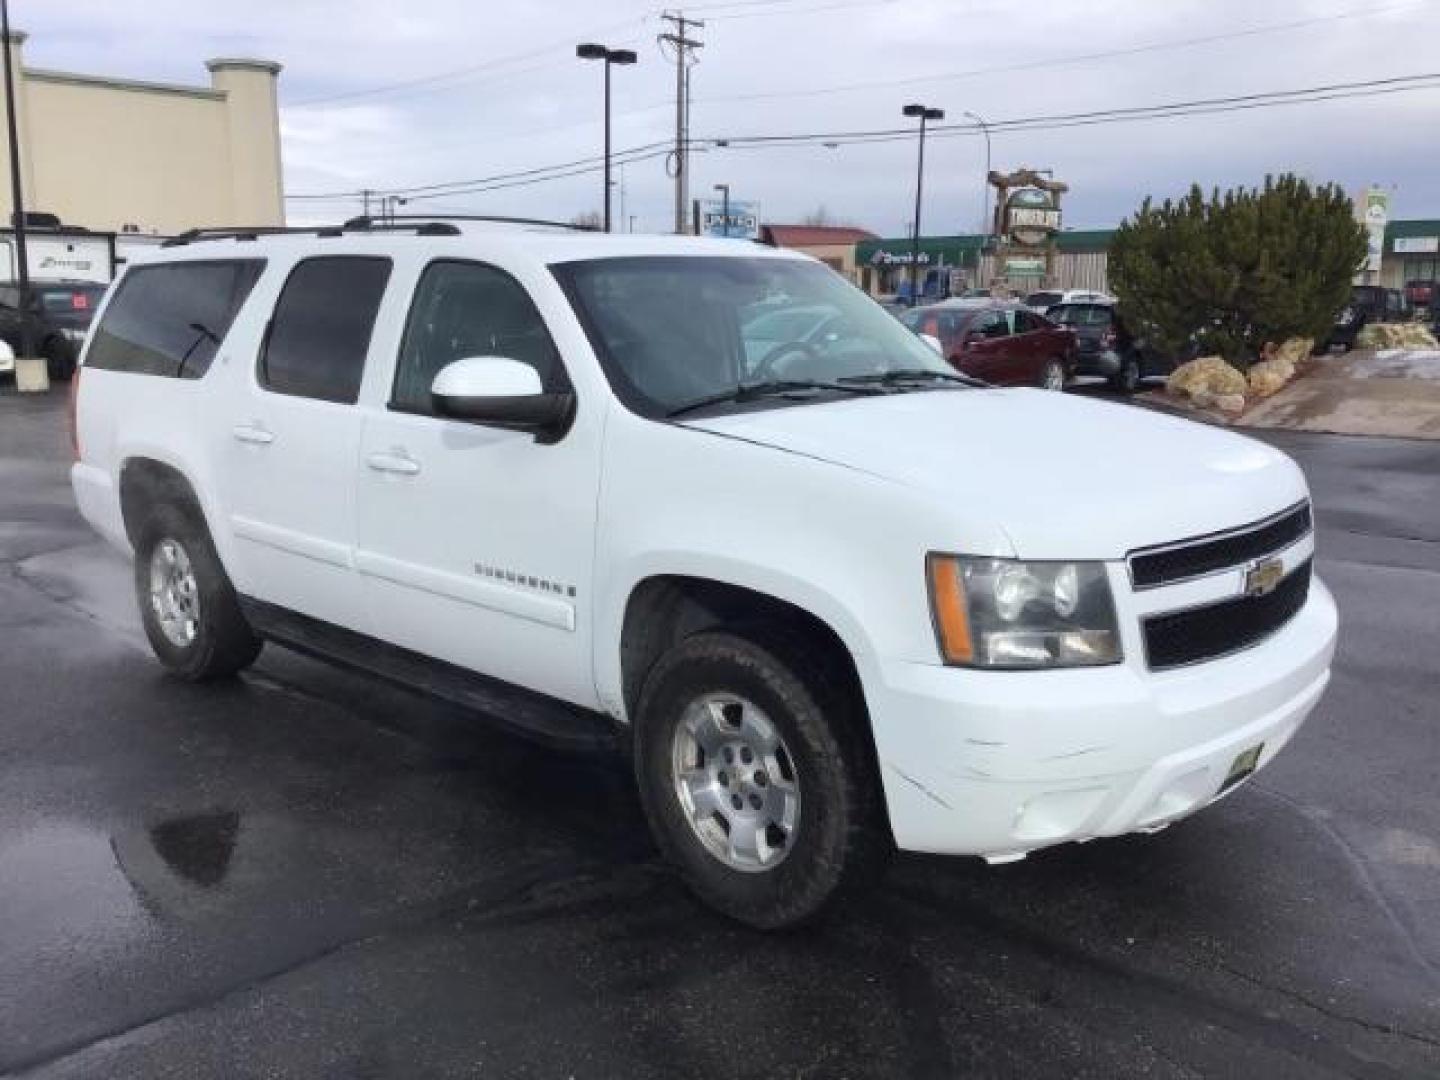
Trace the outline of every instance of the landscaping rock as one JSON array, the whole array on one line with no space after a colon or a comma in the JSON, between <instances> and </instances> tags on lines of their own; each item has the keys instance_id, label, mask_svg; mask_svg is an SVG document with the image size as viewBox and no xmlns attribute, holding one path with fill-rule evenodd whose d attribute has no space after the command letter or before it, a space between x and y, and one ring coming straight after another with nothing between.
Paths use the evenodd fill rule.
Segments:
<instances>
[{"instance_id":1,"label":"landscaping rock","mask_svg":"<svg viewBox=\"0 0 1440 1080\"><path fill-rule=\"evenodd\" d=\"M1220 411L1229 415L1237 415L1244 411L1246 404L1245 395L1238 394L1222 394L1215 397L1214 404Z\"/></svg>"},{"instance_id":2,"label":"landscaping rock","mask_svg":"<svg viewBox=\"0 0 1440 1080\"><path fill-rule=\"evenodd\" d=\"M1295 375L1295 365L1287 359L1282 359L1283 353L1278 351L1275 359L1263 361L1252 366L1247 375L1250 393L1260 397L1269 396L1284 387Z\"/></svg>"},{"instance_id":3,"label":"landscaping rock","mask_svg":"<svg viewBox=\"0 0 1440 1080\"><path fill-rule=\"evenodd\" d=\"M1313 353L1315 343L1313 338L1303 337L1296 337L1285 340L1277 350L1273 359L1288 362L1292 370L1289 377L1293 377L1293 369Z\"/></svg>"},{"instance_id":4,"label":"landscaping rock","mask_svg":"<svg viewBox=\"0 0 1440 1080\"><path fill-rule=\"evenodd\" d=\"M1197 359L1181 365L1167 379L1167 389L1172 393L1190 395L1193 399L1199 392L1214 395L1243 395L1247 388L1247 382L1244 374L1216 355Z\"/></svg>"},{"instance_id":5,"label":"landscaping rock","mask_svg":"<svg viewBox=\"0 0 1440 1080\"><path fill-rule=\"evenodd\" d=\"M1360 348L1377 349L1402 348L1436 348L1440 346L1435 337L1424 325L1417 323L1372 323L1362 328L1356 338L1356 346Z\"/></svg>"}]
</instances>

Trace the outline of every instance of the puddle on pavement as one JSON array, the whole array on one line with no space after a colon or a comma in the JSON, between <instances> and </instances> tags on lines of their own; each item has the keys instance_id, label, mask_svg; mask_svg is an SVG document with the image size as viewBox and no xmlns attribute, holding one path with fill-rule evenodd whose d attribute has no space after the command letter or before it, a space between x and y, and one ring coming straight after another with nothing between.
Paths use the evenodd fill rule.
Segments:
<instances>
[{"instance_id":1,"label":"puddle on pavement","mask_svg":"<svg viewBox=\"0 0 1440 1080\"><path fill-rule=\"evenodd\" d=\"M231 810L166 820L148 829L152 845L165 864L181 878L203 888L213 888L225 880L230 868L240 828L240 816Z\"/></svg>"},{"instance_id":2,"label":"puddle on pavement","mask_svg":"<svg viewBox=\"0 0 1440 1080\"><path fill-rule=\"evenodd\" d=\"M51 821L8 837L0 837L0 957L21 951L80 950L93 953L119 948L143 932L149 918L120 865L108 835L74 823Z\"/></svg>"}]
</instances>

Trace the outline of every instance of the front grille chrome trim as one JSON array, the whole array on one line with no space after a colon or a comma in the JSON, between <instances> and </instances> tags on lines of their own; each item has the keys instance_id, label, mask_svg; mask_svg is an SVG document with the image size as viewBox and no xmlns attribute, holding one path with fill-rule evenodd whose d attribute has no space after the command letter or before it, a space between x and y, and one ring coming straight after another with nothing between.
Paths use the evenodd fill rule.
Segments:
<instances>
[{"instance_id":1,"label":"front grille chrome trim","mask_svg":"<svg viewBox=\"0 0 1440 1080\"><path fill-rule=\"evenodd\" d=\"M1258 559L1272 556L1291 547L1314 530L1313 512L1309 500L1301 501L1266 518L1240 526L1173 542L1134 549L1126 555L1127 570L1133 592L1141 592L1197 580L1233 571ZM1290 527L1276 531L1277 537L1274 542L1243 552L1237 557L1212 564L1202 557L1205 549L1274 529L1291 518L1296 519ZM1194 549L1201 567L1193 572L1170 575L1152 571L1146 561Z\"/></svg>"}]
</instances>

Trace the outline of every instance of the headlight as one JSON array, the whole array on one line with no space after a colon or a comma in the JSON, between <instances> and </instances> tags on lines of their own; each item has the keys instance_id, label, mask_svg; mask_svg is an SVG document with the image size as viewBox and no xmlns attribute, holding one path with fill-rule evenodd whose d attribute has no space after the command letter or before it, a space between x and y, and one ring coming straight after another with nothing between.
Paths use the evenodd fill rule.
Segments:
<instances>
[{"instance_id":1,"label":"headlight","mask_svg":"<svg viewBox=\"0 0 1440 1080\"><path fill-rule=\"evenodd\" d=\"M942 657L947 664L996 669L1066 667L1111 664L1121 661L1122 653L1112 596L1103 564L1091 562L1037 562L932 554L926 559L932 616Z\"/></svg>"}]
</instances>

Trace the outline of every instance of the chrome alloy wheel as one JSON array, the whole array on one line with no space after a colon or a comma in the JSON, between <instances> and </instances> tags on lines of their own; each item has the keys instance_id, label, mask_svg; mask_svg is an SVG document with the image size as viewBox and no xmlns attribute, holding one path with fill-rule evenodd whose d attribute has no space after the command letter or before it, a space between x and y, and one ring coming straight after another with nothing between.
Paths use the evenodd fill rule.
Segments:
<instances>
[{"instance_id":1,"label":"chrome alloy wheel","mask_svg":"<svg viewBox=\"0 0 1440 1080\"><path fill-rule=\"evenodd\" d=\"M1066 379L1063 366L1057 362L1052 361L1046 368L1043 375L1043 389L1051 391L1064 391Z\"/></svg>"},{"instance_id":2,"label":"chrome alloy wheel","mask_svg":"<svg viewBox=\"0 0 1440 1080\"><path fill-rule=\"evenodd\" d=\"M800 790L792 757L771 720L754 703L734 695L716 692L704 695L688 705L674 734L672 749L672 775L675 791L689 825L709 853L731 869L747 872L769 871L783 861L793 847L799 823Z\"/></svg>"},{"instance_id":3,"label":"chrome alloy wheel","mask_svg":"<svg viewBox=\"0 0 1440 1080\"><path fill-rule=\"evenodd\" d=\"M149 591L152 610L166 639L177 648L187 648L193 643L198 631L200 615L200 601L197 583L191 561L182 545L166 537L157 544L151 555L149 573Z\"/></svg>"}]
</instances>

